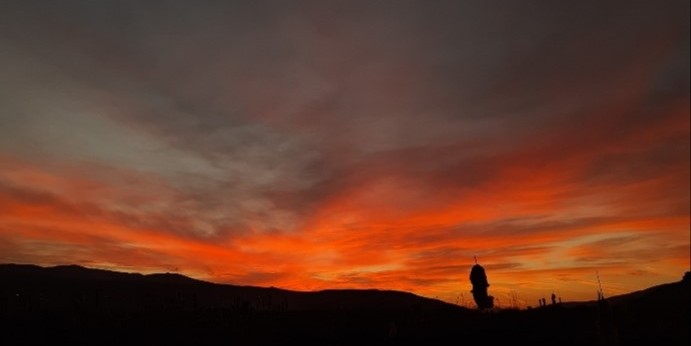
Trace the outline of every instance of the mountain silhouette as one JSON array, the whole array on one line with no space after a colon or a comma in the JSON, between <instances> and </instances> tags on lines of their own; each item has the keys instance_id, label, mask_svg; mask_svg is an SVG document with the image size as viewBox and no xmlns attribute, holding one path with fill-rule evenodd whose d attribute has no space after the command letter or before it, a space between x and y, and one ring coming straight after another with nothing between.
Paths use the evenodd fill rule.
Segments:
<instances>
[{"instance_id":1,"label":"mountain silhouette","mask_svg":"<svg viewBox=\"0 0 691 346\"><path fill-rule=\"evenodd\" d=\"M159 273L146 275L87 268L74 265L46 267L31 265L5 264L0 266L0 278L3 282L3 291L17 291L37 299L43 304L60 304L68 295L77 298L89 296L99 302L94 307L122 308L129 304L140 306L142 304L163 307L171 304L171 300L180 306L187 307L196 303L196 308L209 307L232 308L244 303L254 310L315 310L381 308L459 309L455 305L405 292L372 289L362 290L335 289L312 292L289 291L284 289L218 284L197 280L175 273Z\"/></svg>"},{"instance_id":2,"label":"mountain silhouette","mask_svg":"<svg viewBox=\"0 0 691 346\"><path fill-rule=\"evenodd\" d=\"M645 344L686 345L689 341L689 279L598 301L564 303L526 310L496 309L489 311L473 310L406 292L382 290L351 290L345 289L304 292L272 288L216 284L198 280L174 273L148 274L126 273L75 266L42 267L33 265L0 264L0 345L35 345L58 344L81 345L285 345L336 345L476 343L528 343L532 345L634 345Z\"/></svg>"}]
</instances>

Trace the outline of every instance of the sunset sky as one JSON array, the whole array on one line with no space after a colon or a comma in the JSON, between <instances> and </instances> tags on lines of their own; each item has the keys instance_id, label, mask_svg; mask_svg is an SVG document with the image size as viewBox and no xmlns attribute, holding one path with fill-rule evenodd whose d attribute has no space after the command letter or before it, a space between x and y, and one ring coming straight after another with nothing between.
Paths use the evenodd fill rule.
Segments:
<instances>
[{"instance_id":1,"label":"sunset sky","mask_svg":"<svg viewBox=\"0 0 691 346\"><path fill-rule=\"evenodd\" d=\"M537 299L555 293L566 301L596 299L598 272L606 297L681 279L690 266L690 143L689 1L170 1L65 1L3 1L0 5L0 263L71 264L133 272L175 272L214 282L308 290L332 288L373 288L403 290L460 304L471 303L469 273L475 255L485 268L498 305L537 305Z\"/></svg>"}]
</instances>

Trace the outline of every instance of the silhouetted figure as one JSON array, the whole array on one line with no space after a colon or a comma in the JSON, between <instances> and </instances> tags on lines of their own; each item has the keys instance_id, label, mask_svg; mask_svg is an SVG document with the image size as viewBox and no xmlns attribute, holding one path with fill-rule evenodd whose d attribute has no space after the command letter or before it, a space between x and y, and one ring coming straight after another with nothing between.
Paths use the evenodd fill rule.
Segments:
<instances>
[{"instance_id":1,"label":"silhouetted figure","mask_svg":"<svg viewBox=\"0 0 691 346\"><path fill-rule=\"evenodd\" d=\"M476 263L471 269L470 276L470 280L473 287L471 292L475 301L477 305L479 310L489 309L493 307L493 301L494 297L488 295L487 289L489 285L485 271L483 267Z\"/></svg>"},{"instance_id":2,"label":"silhouetted figure","mask_svg":"<svg viewBox=\"0 0 691 346\"><path fill-rule=\"evenodd\" d=\"M553 292L551 295L552 304L555 305L556 305L556 296Z\"/></svg>"}]
</instances>

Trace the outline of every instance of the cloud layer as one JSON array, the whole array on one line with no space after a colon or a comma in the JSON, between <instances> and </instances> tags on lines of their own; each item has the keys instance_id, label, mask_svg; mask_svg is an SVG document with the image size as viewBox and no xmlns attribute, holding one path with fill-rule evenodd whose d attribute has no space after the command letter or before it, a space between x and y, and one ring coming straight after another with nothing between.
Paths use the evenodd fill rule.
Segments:
<instances>
[{"instance_id":1,"label":"cloud layer","mask_svg":"<svg viewBox=\"0 0 691 346\"><path fill-rule=\"evenodd\" d=\"M488 3L483 1L283 2L183 2L150 3L119 1L52 3L24 1L3 3L0 13L0 236L0 262L71 263L140 271L174 270L214 281L305 289L336 287L371 287L407 290L456 302L469 290L468 269L476 255L487 268L492 288L501 301L518 294L528 304L557 290L565 299L592 299L598 270L610 295L678 279L689 267L690 164L688 2L582 2L565 4L543 1Z\"/></svg>"}]
</instances>

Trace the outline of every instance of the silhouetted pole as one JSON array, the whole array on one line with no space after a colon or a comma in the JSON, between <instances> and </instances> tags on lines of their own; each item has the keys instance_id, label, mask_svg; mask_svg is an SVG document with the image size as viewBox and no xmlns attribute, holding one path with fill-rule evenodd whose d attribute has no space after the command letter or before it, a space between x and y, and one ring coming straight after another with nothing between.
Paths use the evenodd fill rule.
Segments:
<instances>
[{"instance_id":1,"label":"silhouetted pole","mask_svg":"<svg viewBox=\"0 0 691 346\"><path fill-rule=\"evenodd\" d=\"M597 271L596 270L596 275L598 283L598 300L604 299L604 293L602 289L601 281L599 276L599 272Z\"/></svg>"}]
</instances>

